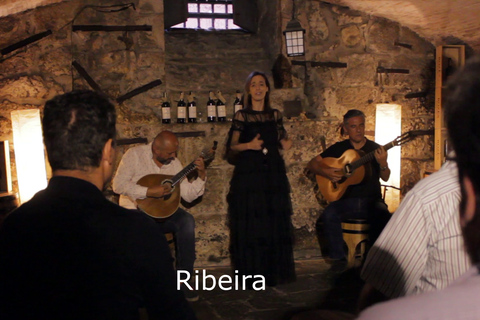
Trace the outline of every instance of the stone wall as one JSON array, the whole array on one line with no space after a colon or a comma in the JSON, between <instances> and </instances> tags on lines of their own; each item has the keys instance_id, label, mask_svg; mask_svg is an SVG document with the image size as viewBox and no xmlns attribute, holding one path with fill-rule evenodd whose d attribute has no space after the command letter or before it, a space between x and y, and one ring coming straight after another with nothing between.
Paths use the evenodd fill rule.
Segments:
<instances>
[{"instance_id":1,"label":"stone wall","mask_svg":"<svg viewBox=\"0 0 480 320\"><path fill-rule=\"evenodd\" d=\"M291 1L258 0L259 32L255 34L233 31L225 32L163 31L163 1L135 0L136 9L107 14L86 8L79 14L85 4L106 5L114 2L77 0L65 2L0 19L0 49L31 35L51 29L53 34L11 56L3 57L0 63L0 140L10 140L13 179L16 183L15 163L10 118L10 111L18 109L41 108L45 101L57 94L76 88L89 88L71 64L76 60L111 98L115 98L156 79L161 79L163 84L117 105L118 117L117 133L120 139L144 137L151 141L158 131L167 129L177 132L202 133L194 137L180 138L179 158L186 164L193 160L204 147L216 140L220 143L216 159L209 165L206 195L194 204L185 206L197 219L197 266L229 263L226 196L233 167L221 158L230 123L206 123L205 110L208 90L221 90L227 101L227 115L230 119L234 110L232 106L235 90L243 90L244 80L252 70L262 70L271 76L274 63L280 53L285 55L282 31L291 17ZM337 129L342 116L348 109L359 108L367 114L367 137L374 139L375 104L394 102L402 105L402 131L433 128L433 46L408 29L390 21L315 0L296 0L296 16L306 30L306 56L294 58L298 60L347 63L347 68L289 66L291 83L280 89L272 89L272 106L285 112L289 102L299 102L307 116L285 118L285 126L295 145L284 156L292 189L293 219L296 236L295 256L301 258L320 255L315 233L315 222L325 204L315 192L315 183L304 174L305 164L322 150L320 141L325 140L327 146L339 140ZM416 140L402 147L402 194L408 191L433 164L433 138L427 136ZM195 93L202 122L195 124L161 124L160 97L165 90L174 106L180 91ZM69 23L77 14L75 24L152 25L152 32L72 32ZM378 67L409 69L409 74L380 74L376 72ZM406 99L404 94L422 91L429 93L424 98ZM118 160L130 146L119 146ZM394 41L412 45L411 49L396 45Z\"/></svg>"}]
</instances>

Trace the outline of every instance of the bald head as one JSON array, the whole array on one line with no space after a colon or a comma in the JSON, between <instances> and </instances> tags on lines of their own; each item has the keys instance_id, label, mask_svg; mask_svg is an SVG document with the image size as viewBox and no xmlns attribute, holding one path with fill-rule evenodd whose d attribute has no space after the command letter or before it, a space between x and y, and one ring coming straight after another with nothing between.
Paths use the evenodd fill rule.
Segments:
<instances>
[{"instance_id":1,"label":"bald head","mask_svg":"<svg viewBox=\"0 0 480 320\"><path fill-rule=\"evenodd\" d=\"M178 146L178 140L176 136L173 132L164 130L166 131L161 132L156 136L154 140L154 144L159 146L161 148L165 146Z\"/></svg>"},{"instance_id":2,"label":"bald head","mask_svg":"<svg viewBox=\"0 0 480 320\"><path fill-rule=\"evenodd\" d=\"M178 147L178 140L175 134L170 131L161 131L155 138L152 144L152 148L153 158L162 165L168 164L175 158Z\"/></svg>"}]
</instances>

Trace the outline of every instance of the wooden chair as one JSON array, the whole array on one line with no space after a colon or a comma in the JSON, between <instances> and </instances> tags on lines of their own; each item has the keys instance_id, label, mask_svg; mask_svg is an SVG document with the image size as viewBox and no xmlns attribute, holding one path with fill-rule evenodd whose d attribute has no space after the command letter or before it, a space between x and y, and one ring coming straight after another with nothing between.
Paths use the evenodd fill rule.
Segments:
<instances>
[{"instance_id":1,"label":"wooden chair","mask_svg":"<svg viewBox=\"0 0 480 320\"><path fill-rule=\"evenodd\" d=\"M356 256L357 248L360 244L359 252L359 256L362 260L366 252L366 246L369 239L368 233L370 227L366 219L349 219L342 221L342 226L343 238L346 244L348 249L347 260L347 266L350 268L354 266ZM384 201L388 187L397 190L401 190L400 188L390 185L383 185L382 183L381 187L383 188L382 197Z\"/></svg>"}]
</instances>

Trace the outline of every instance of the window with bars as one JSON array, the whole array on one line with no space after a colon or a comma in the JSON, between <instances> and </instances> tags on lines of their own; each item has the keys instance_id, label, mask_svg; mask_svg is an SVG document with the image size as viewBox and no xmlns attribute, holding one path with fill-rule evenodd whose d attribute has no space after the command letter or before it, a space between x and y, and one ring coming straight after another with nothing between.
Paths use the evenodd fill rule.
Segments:
<instances>
[{"instance_id":1,"label":"window with bars","mask_svg":"<svg viewBox=\"0 0 480 320\"><path fill-rule=\"evenodd\" d=\"M214 30L237 30L241 28L234 23L233 12L233 0L195 0L197 1L188 0L188 17L186 21L172 26L172 28L197 29Z\"/></svg>"}]
</instances>

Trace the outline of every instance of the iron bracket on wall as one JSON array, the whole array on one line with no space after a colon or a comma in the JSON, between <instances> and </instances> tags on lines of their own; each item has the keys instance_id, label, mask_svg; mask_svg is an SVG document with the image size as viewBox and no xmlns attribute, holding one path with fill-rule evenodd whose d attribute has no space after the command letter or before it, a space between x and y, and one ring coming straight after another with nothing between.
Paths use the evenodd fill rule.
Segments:
<instances>
[{"instance_id":1,"label":"iron bracket on wall","mask_svg":"<svg viewBox=\"0 0 480 320\"><path fill-rule=\"evenodd\" d=\"M105 94L101 88L87 72L77 61L73 61L72 64L78 72L87 82L93 90L100 94L105 95Z\"/></svg>"},{"instance_id":2,"label":"iron bracket on wall","mask_svg":"<svg viewBox=\"0 0 480 320\"><path fill-rule=\"evenodd\" d=\"M307 61L303 61L293 60L292 63L292 65L301 65L306 66L308 62L313 67L317 67L319 66L331 68L345 68L347 67L347 63L335 62L327 62Z\"/></svg>"},{"instance_id":3,"label":"iron bracket on wall","mask_svg":"<svg viewBox=\"0 0 480 320\"><path fill-rule=\"evenodd\" d=\"M396 46L405 47L403 48L412 49L413 47L413 46L409 44L403 43L402 43L395 41L394 44Z\"/></svg>"},{"instance_id":4,"label":"iron bracket on wall","mask_svg":"<svg viewBox=\"0 0 480 320\"><path fill-rule=\"evenodd\" d=\"M204 137L206 136L205 131L190 131L188 132L174 132L174 134L178 137Z\"/></svg>"},{"instance_id":5,"label":"iron bracket on wall","mask_svg":"<svg viewBox=\"0 0 480 320\"><path fill-rule=\"evenodd\" d=\"M416 98L422 98L427 96L429 92L423 91L419 92L415 92L406 94L405 95L404 97L407 99Z\"/></svg>"},{"instance_id":6,"label":"iron bracket on wall","mask_svg":"<svg viewBox=\"0 0 480 320\"><path fill-rule=\"evenodd\" d=\"M144 144L148 143L148 142L147 138L133 138L129 139L120 139L116 140L116 145L118 146L134 144L140 143L144 143Z\"/></svg>"},{"instance_id":7,"label":"iron bracket on wall","mask_svg":"<svg viewBox=\"0 0 480 320\"><path fill-rule=\"evenodd\" d=\"M147 84L137 88L121 96L116 99L117 103L121 104L122 102L135 96L141 93L142 93L162 84L162 80L158 79Z\"/></svg>"},{"instance_id":8,"label":"iron bracket on wall","mask_svg":"<svg viewBox=\"0 0 480 320\"><path fill-rule=\"evenodd\" d=\"M377 68L377 73L396 73L405 74L409 74L409 70L407 69L400 69L390 68L386 68L379 66Z\"/></svg>"},{"instance_id":9,"label":"iron bracket on wall","mask_svg":"<svg viewBox=\"0 0 480 320\"><path fill-rule=\"evenodd\" d=\"M108 32L121 31L152 31L152 26L150 25L130 25L120 26L92 25L73 25L72 27L72 31L104 31Z\"/></svg>"},{"instance_id":10,"label":"iron bracket on wall","mask_svg":"<svg viewBox=\"0 0 480 320\"><path fill-rule=\"evenodd\" d=\"M52 34L52 30L47 30L47 31L40 33L36 34L18 42L6 47L6 48L0 50L1 55L5 55L13 51L35 42L44 38Z\"/></svg>"}]
</instances>

